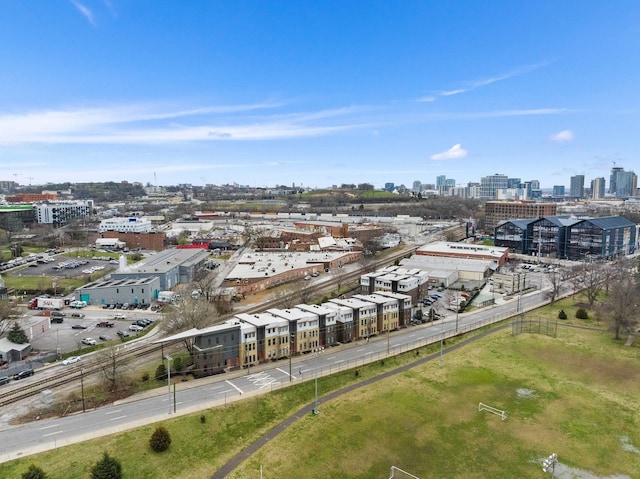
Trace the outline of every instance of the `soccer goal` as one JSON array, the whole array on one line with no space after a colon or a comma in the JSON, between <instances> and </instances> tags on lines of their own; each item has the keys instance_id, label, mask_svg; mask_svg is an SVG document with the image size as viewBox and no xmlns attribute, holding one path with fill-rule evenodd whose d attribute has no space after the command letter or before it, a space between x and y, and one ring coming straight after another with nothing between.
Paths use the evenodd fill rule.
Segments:
<instances>
[{"instance_id":1,"label":"soccer goal","mask_svg":"<svg viewBox=\"0 0 640 479\"><path fill-rule=\"evenodd\" d=\"M411 478L415 479L419 479L418 477L407 472L395 466L391 466L391 469L389 479L392 479L396 477L396 472L398 472ZM403 476L397 476L400 477L405 477Z\"/></svg>"},{"instance_id":2,"label":"soccer goal","mask_svg":"<svg viewBox=\"0 0 640 479\"><path fill-rule=\"evenodd\" d=\"M503 421L507 418L506 412L480 402L479 404L478 411L488 411L499 416L500 416Z\"/></svg>"}]
</instances>

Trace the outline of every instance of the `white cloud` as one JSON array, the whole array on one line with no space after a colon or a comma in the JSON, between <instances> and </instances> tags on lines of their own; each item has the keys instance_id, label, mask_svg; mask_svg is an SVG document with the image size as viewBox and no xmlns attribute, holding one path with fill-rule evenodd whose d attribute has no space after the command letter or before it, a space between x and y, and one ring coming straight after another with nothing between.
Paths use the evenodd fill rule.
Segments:
<instances>
[{"instance_id":1,"label":"white cloud","mask_svg":"<svg viewBox=\"0 0 640 479\"><path fill-rule=\"evenodd\" d=\"M70 0L71 2L90 23L95 26L96 24L93 13L88 7L77 0Z\"/></svg>"},{"instance_id":2,"label":"white cloud","mask_svg":"<svg viewBox=\"0 0 640 479\"><path fill-rule=\"evenodd\" d=\"M468 151L462 148L460 144L456 144L449 149L443 152L435 154L430 157L431 160L437 160L435 161L452 159L463 158L467 156Z\"/></svg>"},{"instance_id":3,"label":"white cloud","mask_svg":"<svg viewBox=\"0 0 640 479\"><path fill-rule=\"evenodd\" d=\"M450 90L445 90L435 93L434 95L422 97L417 100L419 102L430 101L428 102L434 101L439 97L445 97L452 96L472 91L478 88L490 85L494 83L522 75L538 69L546 65L548 63L542 63L538 64L526 65L497 76L479 80L472 81L464 83L462 87Z\"/></svg>"},{"instance_id":4,"label":"white cloud","mask_svg":"<svg viewBox=\"0 0 640 479\"><path fill-rule=\"evenodd\" d=\"M424 96L419 98L415 101L420 102L432 102L436 100L436 97L434 96Z\"/></svg>"},{"instance_id":5,"label":"white cloud","mask_svg":"<svg viewBox=\"0 0 640 479\"><path fill-rule=\"evenodd\" d=\"M573 140L575 136L573 132L570 130L564 130L550 136L550 139L555 142L561 143L565 143Z\"/></svg>"},{"instance_id":6,"label":"white cloud","mask_svg":"<svg viewBox=\"0 0 640 479\"><path fill-rule=\"evenodd\" d=\"M141 144L189 141L262 140L326 135L353 128L367 126L364 120L349 119L356 109L345 108L307 112L255 116L257 111L281 106L269 102L245 105L219 106L185 109L168 108L162 105L145 104L117 105L111 107L28 112L21 114L0 115L0 145L33 144L102 144L106 143Z\"/></svg>"}]
</instances>

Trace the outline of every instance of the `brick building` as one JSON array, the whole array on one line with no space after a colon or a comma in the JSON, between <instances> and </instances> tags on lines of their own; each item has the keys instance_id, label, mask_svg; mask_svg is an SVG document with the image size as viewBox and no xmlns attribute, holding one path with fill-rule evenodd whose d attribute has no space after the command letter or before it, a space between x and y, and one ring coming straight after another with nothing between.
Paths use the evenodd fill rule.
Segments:
<instances>
[{"instance_id":1,"label":"brick building","mask_svg":"<svg viewBox=\"0 0 640 479\"><path fill-rule=\"evenodd\" d=\"M485 231L493 234L494 230L502 221L514 219L541 218L547 216L555 216L557 213L557 203L545 203L530 201L487 201L485 204Z\"/></svg>"}]
</instances>

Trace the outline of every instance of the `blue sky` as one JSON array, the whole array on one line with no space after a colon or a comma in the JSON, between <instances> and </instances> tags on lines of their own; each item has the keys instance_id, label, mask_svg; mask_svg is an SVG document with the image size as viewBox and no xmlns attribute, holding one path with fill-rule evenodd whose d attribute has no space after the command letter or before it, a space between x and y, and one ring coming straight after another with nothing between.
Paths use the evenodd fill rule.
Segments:
<instances>
[{"instance_id":1,"label":"blue sky","mask_svg":"<svg viewBox=\"0 0 640 479\"><path fill-rule=\"evenodd\" d=\"M613 164L638 171L640 108L640 1L407 1L81 0L24 0L0 2L0 178L24 184L124 180L163 185L236 183L256 186L299 185L314 187L367 182L381 188L386 181L410 186L415 179L430 184L442 173L462 184L496 173L540 181L545 189L557 184L568 185L573 174L607 178Z\"/></svg>"}]
</instances>

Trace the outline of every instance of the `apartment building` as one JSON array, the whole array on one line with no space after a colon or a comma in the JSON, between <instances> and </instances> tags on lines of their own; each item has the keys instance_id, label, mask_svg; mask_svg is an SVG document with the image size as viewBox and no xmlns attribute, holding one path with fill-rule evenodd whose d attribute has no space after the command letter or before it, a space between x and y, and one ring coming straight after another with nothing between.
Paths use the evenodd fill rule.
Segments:
<instances>
[{"instance_id":1,"label":"apartment building","mask_svg":"<svg viewBox=\"0 0 640 479\"><path fill-rule=\"evenodd\" d=\"M555 216L557 213L557 203L548 203L529 201L487 201L485 204L485 231L493 234L494 230L502 221L514 219L539 218L547 216Z\"/></svg>"}]
</instances>

